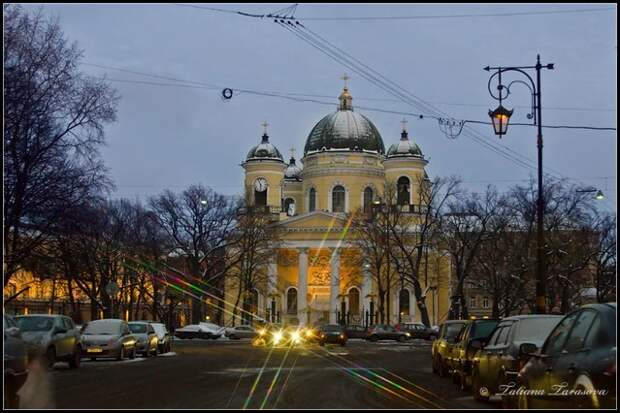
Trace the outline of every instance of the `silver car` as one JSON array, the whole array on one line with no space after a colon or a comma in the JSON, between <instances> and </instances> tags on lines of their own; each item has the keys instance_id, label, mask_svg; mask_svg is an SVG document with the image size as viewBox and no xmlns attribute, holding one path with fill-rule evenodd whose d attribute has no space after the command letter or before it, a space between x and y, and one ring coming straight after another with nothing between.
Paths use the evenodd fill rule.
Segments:
<instances>
[{"instance_id":1,"label":"silver car","mask_svg":"<svg viewBox=\"0 0 620 413\"><path fill-rule=\"evenodd\" d=\"M243 326L238 326L227 329L226 335L229 339L236 340L243 338L247 338L254 339L258 334L255 329L251 326L247 325L241 325Z\"/></svg>"},{"instance_id":2,"label":"silver car","mask_svg":"<svg viewBox=\"0 0 620 413\"><path fill-rule=\"evenodd\" d=\"M96 358L115 358L120 361L126 357L135 358L137 340L131 333L127 322L120 319L101 319L89 322L83 330L82 337L83 348L82 355L93 360Z\"/></svg>"},{"instance_id":3,"label":"silver car","mask_svg":"<svg viewBox=\"0 0 620 413\"><path fill-rule=\"evenodd\" d=\"M82 348L81 336L72 319L61 315L31 314L16 317L16 321L20 329L23 339L29 347L29 357L35 357L44 356L48 365L51 367L58 361L63 361L68 362L71 368L79 368Z\"/></svg>"},{"instance_id":4,"label":"silver car","mask_svg":"<svg viewBox=\"0 0 620 413\"><path fill-rule=\"evenodd\" d=\"M158 346L160 354L169 353L172 349L172 342L171 337L166 327L163 323L150 323L153 327L158 338Z\"/></svg>"},{"instance_id":5,"label":"silver car","mask_svg":"<svg viewBox=\"0 0 620 413\"><path fill-rule=\"evenodd\" d=\"M137 341L136 345L137 351L145 357L149 357L151 355L157 356L158 352L158 338L153 327L149 322L128 322L130 331Z\"/></svg>"},{"instance_id":6,"label":"silver car","mask_svg":"<svg viewBox=\"0 0 620 413\"><path fill-rule=\"evenodd\" d=\"M12 317L5 314L3 322L4 336L4 407L10 409L15 409L19 408L19 397L17 393L26 381L28 374L27 363L28 365L27 346L21 338L21 334L16 322Z\"/></svg>"}]
</instances>

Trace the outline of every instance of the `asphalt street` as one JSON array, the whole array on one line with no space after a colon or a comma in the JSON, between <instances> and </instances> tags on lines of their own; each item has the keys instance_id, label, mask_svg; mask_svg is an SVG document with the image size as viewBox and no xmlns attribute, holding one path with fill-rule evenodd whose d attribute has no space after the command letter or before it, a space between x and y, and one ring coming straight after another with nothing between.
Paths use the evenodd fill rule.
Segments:
<instances>
[{"instance_id":1,"label":"asphalt street","mask_svg":"<svg viewBox=\"0 0 620 413\"><path fill-rule=\"evenodd\" d=\"M64 363L57 363L50 372L41 366L33 365L30 377L20 393L23 408L66 408L81 409L104 408L130 409L141 408L252 408L321 408L379 409L384 408L461 408L470 409L499 408L497 404L475 402L469 393L461 392L449 379L443 379L432 373L430 357L431 343L419 340L408 343L382 342L372 343L350 339L346 347L310 345L294 349L253 347L249 341L176 340L172 353L146 359L138 357L133 360L118 361L110 360L84 361L80 369L72 370Z\"/></svg>"}]
</instances>

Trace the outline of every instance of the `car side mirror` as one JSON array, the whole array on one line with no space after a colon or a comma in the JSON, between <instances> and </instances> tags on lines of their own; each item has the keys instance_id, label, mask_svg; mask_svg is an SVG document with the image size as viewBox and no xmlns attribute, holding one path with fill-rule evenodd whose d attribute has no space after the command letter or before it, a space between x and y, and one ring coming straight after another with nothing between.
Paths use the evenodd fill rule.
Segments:
<instances>
[{"instance_id":1,"label":"car side mirror","mask_svg":"<svg viewBox=\"0 0 620 413\"><path fill-rule=\"evenodd\" d=\"M522 343L519 347L519 351L520 355L525 355L532 356L533 354L537 352L538 348L535 344L531 343Z\"/></svg>"},{"instance_id":2,"label":"car side mirror","mask_svg":"<svg viewBox=\"0 0 620 413\"><path fill-rule=\"evenodd\" d=\"M10 327L6 329L6 334L11 337L18 338L20 338L21 334L20 329L17 327Z\"/></svg>"}]
</instances>

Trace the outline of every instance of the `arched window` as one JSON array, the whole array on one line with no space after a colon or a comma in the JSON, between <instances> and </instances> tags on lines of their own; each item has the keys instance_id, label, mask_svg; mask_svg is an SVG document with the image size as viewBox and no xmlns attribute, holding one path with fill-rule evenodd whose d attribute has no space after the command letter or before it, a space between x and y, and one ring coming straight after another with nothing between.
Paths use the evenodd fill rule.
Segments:
<instances>
[{"instance_id":1,"label":"arched window","mask_svg":"<svg viewBox=\"0 0 620 413\"><path fill-rule=\"evenodd\" d=\"M297 314L297 289L295 288L290 288L287 293L287 314Z\"/></svg>"},{"instance_id":2,"label":"arched window","mask_svg":"<svg viewBox=\"0 0 620 413\"><path fill-rule=\"evenodd\" d=\"M262 191L260 192L255 190L254 192L255 206L266 206L267 204L267 191Z\"/></svg>"},{"instance_id":3,"label":"arched window","mask_svg":"<svg viewBox=\"0 0 620 413\"><path fill-rule=\"evenodd\" d=\"M345 189L342 185L338 185L333 188L332 193L332 212L345 212Z\"/></svg>"},{"instance_id":4,"label":"arched window","mask_svg":"<svg viewBox=\"0 0 620 413\"><path fill-rule=\"evenodd\" d=\"M409 292L407 289L403 289L400 291L399 298L399 313L402 315L409 315L410 313L410 307Z\"/></svg>"},{"instance_id":5,"label":"arched window","mask_svg":"<svg viewBox=\"0 0 620 413\"><path fill-rule=\"evenodd\" d=\"M284 202L284 211L282 212L288 213L286 214L290 216L294 215L294 206L295 202L294 199L290 198L286 198ZM289 211L289 208L292 204L293 206L293 207L291 211Z\"/></svg>"},{"instance_id":6,"label":"arched window","mask_svg":"<svg viewBox=\"0 0 620 413\"><path fill-rule=\"evenodd\" d=\"M370 214L372 212L373 192L372 188L368 187L366 187L364 191L364 196L363 209L364 213Z\"/></svg>"},{"instance_id":7,"label":"arched window","mask_svg":"<svg viewBox=\"0 0 620 413\"><path fill-rule=\"evenodd\" d=\"M309 192L309 212L315 211L316 207L316 190L313 188L311 188Z\"/></svg>"},{"instance_id":8,"label":"arched window","mask_svg":"<svg viewBox=\"0 0 620 413\"><path fill-rule=\"evenodd\" d=\"M399 178L397 182L398 194L398 205L409 205L410 199L410 181L408 177L402 177Z\"/></svg>"},{"instance_id":9,"label":"arched window","mask_svg":"<svg viewBox=\"0 0 620 413\"><path fill-rule=\"evenodd\" d=\"M359 297L360 299L360 294L358 289L354 287L350 289L348 294L349 306L349 313L353 315L358 315L360 310L359 306L360 302Z\"/></svg>"}]
</instances>

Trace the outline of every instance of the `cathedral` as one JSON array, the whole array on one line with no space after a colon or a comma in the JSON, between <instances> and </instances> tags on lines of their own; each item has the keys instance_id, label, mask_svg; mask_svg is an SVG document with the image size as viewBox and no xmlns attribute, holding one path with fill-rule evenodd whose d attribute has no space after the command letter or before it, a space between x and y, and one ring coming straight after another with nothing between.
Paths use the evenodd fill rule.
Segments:
<instances>
[{"instance_id":1,"label":"cathedral","mask_svg":"<svg viewBox=\"0 0 620 413\"><path fill-rule=\"evenodd\" d=\"M271 260L265 263L265 283L252 291L252 314L260 319L298 325L331 323L366 324L378 321L376 317L378 301L376 283L370 275L369 265L355 258L360 253L350 238L350 215L356 211L371 211L373 204L380 200L387 182L398 186L398 205L414 215L420 181L428 178L424 169L428 162L418 145L409 138L404 121L400 139L386 150L382 136L371 120L354 109L345 76L345 85L339 97L338 110L323 117L310 131L300 161L296 160L293 154L287 164L265 128L260 143L249 150L242 166L245 171L245 201L247 207L262 208L273 215L278 234L278 244ZM450 266L446 257L427 253L422 266L424 275L421 281L431 324L437 325L446 319L449 302ZM385 322L392 323L421 321L412 286L404 279L389 290L389 310ZM225 324L230 325L238 289L230 280L226 284L227 309Z\"/></svg>"}]
</instances>

